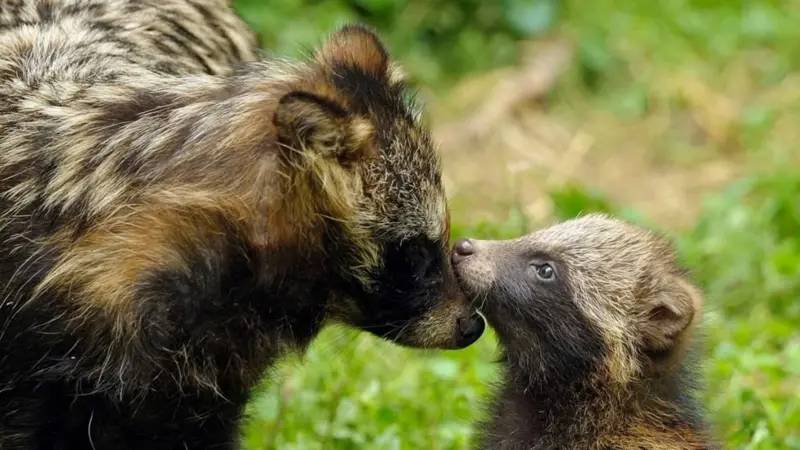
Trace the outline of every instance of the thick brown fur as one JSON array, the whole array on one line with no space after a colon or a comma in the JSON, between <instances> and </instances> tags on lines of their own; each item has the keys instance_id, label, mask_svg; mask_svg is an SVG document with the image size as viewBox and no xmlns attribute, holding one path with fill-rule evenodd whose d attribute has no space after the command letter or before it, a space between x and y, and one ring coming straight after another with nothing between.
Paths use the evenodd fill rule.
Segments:
<instances>
[{"instance_id":1,"label":"thick brown fur","mask_svg":"<svg viewBox=\"0 0 800 450\"><path fill-rule=\"evenodd\" d=\"M446 205L437 154L382 44L371 31L355 25L338 31L307 61L260 60L249 31L222 0L0 0L0 237L3 243L0 271L5 287L0 305L0 449L172 448L232 448L248 392L274 360L288 351L302 350L326 322L340 321L409 346L451 348L467 345L479 337L483 324L459 290L449 265Z\"/></svg>"},{"instance_id":2,"label":"thick brown fur","mask_svg":"<svg viewBox=\"0 0 800 450\"><path fill-rule=\"evenodd\" d=\"M456 273L465 289L479 300L490 324L496 329L504 351L503 361L505 377L492 404L489 420L481 427L479 448L503 450L545 449L650 450L707 449L713 447L694 397L697 380L693 358L693 336L702 314L702 296L678 266L670 243L652 232L606 216L594 215L574 219L511 241L471 241L457 246L453 257Z\"/></svg>"}]
</instances>

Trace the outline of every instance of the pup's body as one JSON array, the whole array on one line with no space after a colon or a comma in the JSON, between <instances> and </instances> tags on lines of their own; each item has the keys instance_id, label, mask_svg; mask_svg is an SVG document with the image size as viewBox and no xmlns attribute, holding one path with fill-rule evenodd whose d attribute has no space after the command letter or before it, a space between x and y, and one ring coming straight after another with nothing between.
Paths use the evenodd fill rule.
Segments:
<instances>
[{"instance_id":1,"label":"pup's body","mask_svg":"<svg viewBox=\"0 0 800 450\"><path fill-rule=\"evenodd\" d=\"M449 267L447 210L437 155L377 37L362 27L347 27L335 34L309 61L257 61L251 34L223 0L0 0L0 283L0 449L224 449L236 446L237 428L248 394L268 366L285 352L303 349L327 321L337 320L411 346L456 348L469 344L479 336L483 325L459 290Z\"/></svg>"},{"instance_id":2,"label":"pup's body","mask_svg":"<svg viewBox=\"0 0 800 450\"><path fill-rule=\"evenodd\" d=\"M566 222L512 241L463 241L457 245L452 259L463 288L482 303L487 319L497 332L504 349L505 378L492 407L490 418L481 431L480 448L496 450L552 449L620 449L651 450L705 449L711 447L700 412L693 396L696 378L691 361L691 335L701 316L702 301L700 292L690 284L677 266L670 243L645 230L617 220L595 215Z\"/></svg>"}]
</instances>

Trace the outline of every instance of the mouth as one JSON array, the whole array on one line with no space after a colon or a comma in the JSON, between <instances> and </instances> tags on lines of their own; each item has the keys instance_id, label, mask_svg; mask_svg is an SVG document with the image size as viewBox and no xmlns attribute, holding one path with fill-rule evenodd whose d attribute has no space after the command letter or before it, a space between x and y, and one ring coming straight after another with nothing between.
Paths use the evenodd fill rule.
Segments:
<instances>
[{"instance_id":1,"label":"mouth","mask_svg":"<svg viewBox=\"0 0 800 450\"><path fill-rule=\"evenodd\" d=\"M458 296L440 299L433 308L417 314L413 314L391 320L385 317L367 322L362 322L354 325L375 335L399 345L414 348L460 349L469 346L480 338L486 327L484 316L475 309L474 305L470 303L469 298L459 291ZM456 287L455 279L451 287Z\"/></svg>"},{"instance_id":2,"label":"mouth","mask_svg":"<svg viewBox=\"0 0 800 450\"><path fill-rule=\"evenodd\" d=\"M453 268L454 274L457 282L464 295L467 296L473 307L475 307L478 311L482 311L488 296L488 290L480 288L477 284L473 282L469 273L464 270L460 265Z\"/></svg>"},{"instance_id":3,"label":"mouth","mask_svg":"<svg viewBox=\"0 0 800 450\"><path fill-rule=\"evenodd\" d=\"M474 310L470 315L451 319L450 325L443 327L437 326L437 324L423 323L400 329L393 329L386 333L380 334L381 337L399 345L414 348L420 348L452 350L465 348L477 341L484 333L486 324L483 314Z\"/></svg>"}]
</instances>

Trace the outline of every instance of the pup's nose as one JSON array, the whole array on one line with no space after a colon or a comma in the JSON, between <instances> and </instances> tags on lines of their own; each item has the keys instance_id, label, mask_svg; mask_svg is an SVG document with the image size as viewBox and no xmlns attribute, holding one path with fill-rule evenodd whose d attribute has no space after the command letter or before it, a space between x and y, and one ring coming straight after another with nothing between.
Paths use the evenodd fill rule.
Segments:
<instances>
[{"instance_id":1,"label":"pup's nose","mask_svg":"<svg viewBox=\"0 0 800 450\"><path fill-rule=\"evenodd\" d=\"M474 246L473 242L469 239L463 239L458 241L455 245L451 258L453 263L456 264L463 260L470 255L474 254Z\"/></svg>"}]
</instances>

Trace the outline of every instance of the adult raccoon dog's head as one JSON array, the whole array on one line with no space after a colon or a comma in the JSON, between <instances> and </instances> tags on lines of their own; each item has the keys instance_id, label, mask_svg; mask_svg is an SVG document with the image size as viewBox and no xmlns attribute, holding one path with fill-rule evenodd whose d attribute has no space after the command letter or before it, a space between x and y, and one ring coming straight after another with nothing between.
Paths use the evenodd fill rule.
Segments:
<instances>
[{"instance_id":1,"label":"adult raccoon dog's head","mask_svg":"<svg viewBox=\"0 0 800 450\"><path fill-rule=\"evenodd\" d=\"M465 240L457 244L453 256L456 273L468 293L482 300L483 310L505 346L509 361L533 379L558 384L584 379L589 375L601 376L604 382L619 386L643 376L653 376L675 369L685 352L692 325L700 315L701 295L687 280L676 264L673 250L669 242L644 229L600 215L592 215L565 222L514 240L504 241Z\"/></svg>"},{"instance_id":2,"label":"adult raccoon dog's head","mask_svg":"<svg viewBox=\"0 0 800 450\"><path fill-rule=\"evenodd\" d=\"M309 196L317 197L316 212L327 218L324 245L335 280L330 280L338 294L330 306L331 314L340 320L402 344L420 347L458 348L471 344L482 334L483 321L460 291L450 265L448 216L439 160L427 129L421 122L397 67L391 63L383 46L373 33L361 26L348 26L334 34L316 54L307 71L278 102L274 120L286 161L294 167L306 167L310 177L295 183L296 189L311 185Z\"/></svg>"}]
</instances>

